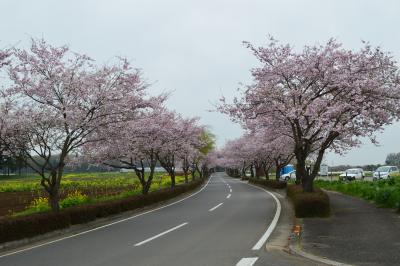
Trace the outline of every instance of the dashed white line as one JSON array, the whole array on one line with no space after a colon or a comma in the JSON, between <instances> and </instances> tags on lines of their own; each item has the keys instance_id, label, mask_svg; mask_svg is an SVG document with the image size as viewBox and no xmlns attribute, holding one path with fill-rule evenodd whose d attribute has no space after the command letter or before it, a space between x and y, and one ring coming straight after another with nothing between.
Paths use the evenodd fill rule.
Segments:
<instances>
[{"instance_id":1,"label":"dashed white line","mask_svg":"<svg viewBox=\"0 0 400 266\"><path fill-rule=\"evenodd\" d=\"M161 233L147 239L134 245L135 246L140 246L155 239L160 237L164 235L180 228L188 224L188 222L184 222L186 223L183 223L179 225L165 231Z\"/></svg>"},{"instance_id":2,"label":"dashed white line","mask_svg":"<svg viewBox=\"0 0 400 266\"><path fill-rule=\"evenodd\" d=\"M232 193L232 189L230 189L230 193Z\"/></svg>"},{"instance_id":3,"label":"dashed white line","mask_svg":"<svg viewBox=\"0 0 400 266\"><path fill-rule=\"evenodd\" d=\"M229 199L231 196L231 194L228 194L226 198Z\"/></svg>"},{"instance_id":4,"label":"dashed white line","mask_svg":"<svg viewBox=\"0 0 400 266\"><path fill-rule=\"evenodd\" d=\"M221 203L219 204L214 207L208 210L211 212L213 211L222 205L224 203Z\"/></svg>"},{"instance_id":5,"label":"dashed white line","mask_svg":"<svg viewBox=\"0 0 400 266\"><path fill-rule=\"evenodd\" d=\"M252 266L258 259L258 257L252 257L250 258L243 258L235 265L238 266Z\"/></svg>"}]
</instances>

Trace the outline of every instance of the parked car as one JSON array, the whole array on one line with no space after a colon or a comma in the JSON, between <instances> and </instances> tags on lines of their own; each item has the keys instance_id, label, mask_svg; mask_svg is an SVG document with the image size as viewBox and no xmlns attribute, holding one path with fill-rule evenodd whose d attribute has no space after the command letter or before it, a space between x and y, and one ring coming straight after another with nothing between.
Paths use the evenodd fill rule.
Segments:
<instances>
[{"instance_id":1,"label":"parked car","mask_svg":"<svg viewBox=\"0 0 400 266\"><path fill-rule=\"evenodd\" d=\"M398 174L399 172L399 170L397 166L381 166L374 171L373 176L373 180L383 179L387 179L393 177L393 174Z\"/></svg>"},{"instance_id":2,"label":"parked car","mask_svg":"<svg viewBox=\"0 0 400 266\"><path fill-rule=\"evenodd\" d=\"M295 179L296 177L296 171L293 165L285 165L281 170L280 175L280 179L282 180L286 180L286 181L291 179Z\"/></svg>"},{"instance_id":3,"label":"parked car","mask_svg":"<svg viewBox=\"0 0 400 266\"><path fill-rule=\"evenodd\" d=\"M340 174L339 178L343 180L350 180L348 181L359 179L364 179L364 173L363 169L359 168L353 168L351 169L346 169L344 173Z\"/></svg>"}]
</instances>

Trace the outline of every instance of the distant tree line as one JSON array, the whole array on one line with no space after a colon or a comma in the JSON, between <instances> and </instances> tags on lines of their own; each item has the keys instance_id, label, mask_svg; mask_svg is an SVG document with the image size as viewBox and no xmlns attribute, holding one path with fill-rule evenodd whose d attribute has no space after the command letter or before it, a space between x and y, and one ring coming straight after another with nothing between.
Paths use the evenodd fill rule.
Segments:
<instances>
[{"instance_id":1,"label":"distant tree line","mask_svg":"<svg viewBox=\"0 0 400 266\"><path fill-rule=\"evenodd\" d=\"M19 175L36 173L33 169L29 167L29 159L23 156L12 156L0 153L0 175L4 175L17 174ZM65 168L65 172L97 172L110 171L110 168L103 165L92 164L85 162L80 163L72 165L67 165ZM57 160L55 155L55 157L50 159L53 163ZM38 160L40 158L35 158ZM112 170L115 171L115 169Z\"/></svg>"},{"instance_id":2,"label":"distant tree line","mask_svg":"<svg viewBox=\"0 0 400 266\"><path fill-rule=\"evenodd\" d=\"M388 165L400 166L400 153L389 153L386 158L385 163Z\"/></svg>"}]
</instances>

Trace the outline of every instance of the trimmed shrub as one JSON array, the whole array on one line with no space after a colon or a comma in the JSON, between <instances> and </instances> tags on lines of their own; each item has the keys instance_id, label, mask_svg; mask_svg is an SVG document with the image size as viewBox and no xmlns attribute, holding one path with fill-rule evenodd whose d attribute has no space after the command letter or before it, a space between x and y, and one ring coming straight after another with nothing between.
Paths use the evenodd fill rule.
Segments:
<instances>
[{"instance_id":1,"label":"trimmed shrub","mask_svg":"<svg viewBox=\"0 0 400 266\"><path fill-rule=\"evenodd\" d=\"M300 218L311 217L326 217L330 215L330 203L329 196L323 191L319 188L315 187L312 193L307 192L303 192L302 186L298 185L287 185L287 195L292 201L294 206L295 212L296 217Z\"/></svg>"},{"instance_id":2,"label":"trimmed shrub","mask_svg":"<svg viewBox=\"0 0 400 266\"><path fill-rule=\"evenodd\" d=\"M18 217L5 217L0 219L0 243L31 237L53 231L66 228L72 225L86 223L94 220L100 218L130 210L132 210L170 199L185 192L189 191L198 187L203 183L204 179L198 179L185 184L178 185L174 188L167 188L152 192L146 195L136 195L128 198L78 206L63 209L58 213L47 212Z\"/></svg>"},{"instance_id":3,"label":"trimmed shrub","mask_svg":"<svg viewBox=\"0 0 400 266\"><path fill-rule=\"evenodd\" d=\"M263 179L250 178L248 182L264 186L265 187L275 189L283 189L287 187L287 182L273 179L269 180Z\"/></svg>"},{"instance_id":4,"label":"trimmed shrub","mask_svg":"<svg viewBox=\"0 0 400 266\"><path fill-rule=\"evenodd\" d=\"M70 218L68 214L64 213L54 213L46 212L48 213L33 214L28 216L5 218L0 219L0 243L25 238L27 238L57 230L66 228L70 226Z\"/></svg>"}]
</instances>

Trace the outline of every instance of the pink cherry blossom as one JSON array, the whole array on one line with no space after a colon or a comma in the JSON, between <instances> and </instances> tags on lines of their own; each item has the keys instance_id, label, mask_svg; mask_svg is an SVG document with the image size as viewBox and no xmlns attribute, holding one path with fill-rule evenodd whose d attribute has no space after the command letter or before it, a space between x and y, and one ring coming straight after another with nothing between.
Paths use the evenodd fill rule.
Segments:
<instances>
[{"instance_id":1,"label":"pink cherry blossom","mask_svg":"<svg viewBox=\"0 0 400 266\"><path fill-rule=\"evenodd\" d=\"M294 143L294 153L297 163L297 174L303 185L305 191L313 191L313 183L326 150L331 150L341 153L360 144L360 137L368 137L374 140L375 133L398 118L400 113L399 99L400 95L399 70L391 55L383 51L378 47L374 48L367 43L358 51L346 50L334 39L329 40L325 45L305 46L302 51L296 51L289 45L282 45L272 39L267 47L255 47L246 43L262 65L252 70L253 83L245 87L240 98L236 98L231 105L222 100L219 110L247 128L253 128L257 131L269 133L275 131L290 138ZM306 163L311 157L315 157L312 170L308 172Z\"/></svg>"}]
</instances>

